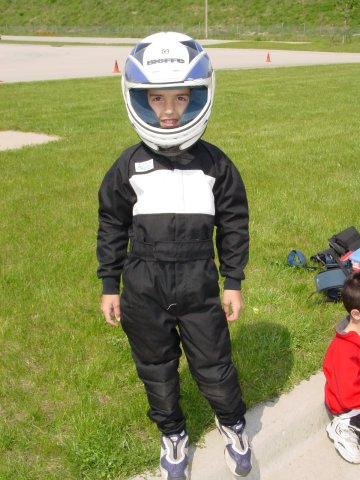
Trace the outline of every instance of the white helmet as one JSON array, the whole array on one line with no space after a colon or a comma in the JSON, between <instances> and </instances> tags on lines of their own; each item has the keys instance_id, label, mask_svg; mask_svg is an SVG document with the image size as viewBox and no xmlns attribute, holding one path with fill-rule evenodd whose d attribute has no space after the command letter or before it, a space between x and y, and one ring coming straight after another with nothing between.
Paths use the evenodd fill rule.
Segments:
<instances>
[{"instance_id":1,"label":"white helmet","mask_svg":"<svg viewBox=\"0 0 360 480\"><path fill-rule=\"evenodd\" d=\"M134 47L127 59L122 80L122 90L129 118L140 138L153 150L164 150L176 147L180 150L187 149L197 141L204 133L211 110L213 100L215 84L215 75L209 58L198 42L183 34L172 32L161 32L147 37ZM190 100L186 110L181 119L181 125L174 128L160 128L159 121L148 103L147 96L147 89L164 89L166 88L190 88Z\"/></svg>"}]
</instances>

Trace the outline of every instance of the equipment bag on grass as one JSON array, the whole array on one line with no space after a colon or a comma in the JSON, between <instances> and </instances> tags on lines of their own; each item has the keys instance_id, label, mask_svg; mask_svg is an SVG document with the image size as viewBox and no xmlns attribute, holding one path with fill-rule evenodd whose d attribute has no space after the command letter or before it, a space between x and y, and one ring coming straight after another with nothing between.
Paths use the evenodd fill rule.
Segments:
<instances>
[{"instance_id":1,"label":"equipment bag on grass","mask_svg":"<svg viewBox=\"0 0 360 480\"><path fill-rule=\"evenodd\" d=\"M317 274L314 279L316 287L316 291L311 296L315 293L320 293L324 295L324 296L320 302L338 302L341 298L341 289L348 274L340 268L331 268L333 269L321 271Z\"/></svg>"},{"instance_id":2,"label":"equipment bag on grass","mask_svg":"<svg viewBox=\"0 0 360 480\"><path fill-rule=\"evenodd\" d=\"M355 227L351 226L344 230L333 236L328 240L330 247L332 247L340 257L350 251L354 251L360 248L360 235Z\"/></svg>"},{"instance_id":3,"label":"equipment bag on grass","mask_svg":"<svg viewBox=\"0 0 360 480\"><path fill-rule=\"evenodd\" d=\"M341 300L341 289L347 276L351 275L352 269L351 262L346 258L348 253L355 250L360 247L360 235L356 228L352 226L334 235L328 240L331 247L312 256L310 260L320 263L324 270L318 273L314 279L316 287L316 291L311 296L315 293L319 293L323 294L323 302L335 302Z\"/></svg>"}]
</instances>

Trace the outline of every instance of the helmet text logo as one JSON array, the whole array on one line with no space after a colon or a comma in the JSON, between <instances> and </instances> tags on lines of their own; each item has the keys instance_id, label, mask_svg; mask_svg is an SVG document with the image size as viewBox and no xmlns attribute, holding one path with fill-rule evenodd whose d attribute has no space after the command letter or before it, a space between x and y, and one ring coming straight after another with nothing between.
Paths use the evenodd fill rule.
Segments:
<instances>
[{"instance_id":1,"label":"helmet text logo","mask_svg":"<svg viewBox=\"0 0 360 480\"><path fill-rule=\"evenodd\" d=\"M150 65L162 63L185 63L185 61L184 59L174 58L163 58L159 59L148 60L146 65Z\"/></svg>"}]
</instances>

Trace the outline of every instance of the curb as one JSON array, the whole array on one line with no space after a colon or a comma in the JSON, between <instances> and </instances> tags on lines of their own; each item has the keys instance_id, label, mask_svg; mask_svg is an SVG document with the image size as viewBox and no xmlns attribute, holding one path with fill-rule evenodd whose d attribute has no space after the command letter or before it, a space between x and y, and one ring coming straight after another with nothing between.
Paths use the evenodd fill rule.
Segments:
<instances>
[{"instance_id":1,"label":"curb","mask_svg":"<svg viewBox=\"0 0 360 480\"><path fill-rule=\"evenodd\" d=\"M268 479L273 478L273 474L284 465L288 464L289 460L295 451L312 437L320 432L324 431L325 427L329 420L324 404L324 387L325 381L323 373L319 372L308 380L304 380L290 392L281 396L273 402L266 402L253 408L247 416L248 427L247 432L252 443L255 458L252 473L248 476L248 480L259 479Z\"/></svg>"},{"instance_id":2,"label":"curb","mask_svg":"<svg viewBox=\"0 0 360 480\"><path fill-rule=\"evenodd\" d=\"M299 446L308 442L311 437L322 434L329 419L323 402L324 377L322 372L318 372L307 380L303 381L290 392L281 396L273 401L268 401L257 405L246 413L247 425L246 429L253 449L253 468L246 480L269 480L276 477L276 472L287 466L293 452L298 452ZM224 446L217 430L213 430L205 435L203 447L191 447L189 452L191 480L234 480L233 475L228 470L223 457ZM161 475L153 476L145 474L131 478L131 480L159 480Z\"/></svg>"}]
</instances>

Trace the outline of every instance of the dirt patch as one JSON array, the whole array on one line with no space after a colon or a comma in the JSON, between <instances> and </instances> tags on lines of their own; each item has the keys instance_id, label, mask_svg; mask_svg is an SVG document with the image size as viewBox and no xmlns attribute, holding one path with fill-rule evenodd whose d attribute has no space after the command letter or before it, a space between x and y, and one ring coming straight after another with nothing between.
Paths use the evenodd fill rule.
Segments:
<instances>
[{"instance_id":1,"label":"dirt patch","mask_svg":"<svg viewBox=\"0 0 360 480\"><path fill-rule=\"evenodd\" d=\"M21 148L26 146L35 145L46 143L51 141L55 141L61 138L57 136L49 136L49 135L30 132L10 131L0 131L0 151L15 149Z\"/></svg>"}]
</instances>

